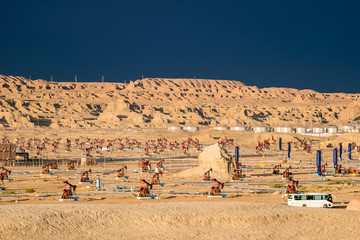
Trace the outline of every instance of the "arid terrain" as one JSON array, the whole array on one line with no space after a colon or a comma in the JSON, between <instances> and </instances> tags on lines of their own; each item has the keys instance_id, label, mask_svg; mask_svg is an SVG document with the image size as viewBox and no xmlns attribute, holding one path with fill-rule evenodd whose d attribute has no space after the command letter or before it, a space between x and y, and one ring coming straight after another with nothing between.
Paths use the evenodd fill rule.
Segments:
<instances>
[{"instance_id":1,"label":"arid terrain","mask_svg":"<svg viewBox=\"0 0 360 240\"><path fill-rule=\"evenodd\" d=\"M2 214L0 220L1 238L6 239L106 239L222 239L286 239L290 237L294 239L356 239L360 232L358 226L359 213L334 209L330 211L326 209L312 209L292 208L275 204L227 202L214 202L210 203L198 202L184 203L153 203L122 205L99 204L95 205L22 205L15 208L11 206L1 206Z\"/></svg>"},{"instance_id":2,"label":"arid terrain","mask_svg":"<svg viewBox=\"0 0 360 240\"><path fill-rule=\"evenodd\" d=\"M260 88L247 86L237 81L190 79L164 79L158 78L137 80L128 84L116 83L59 83L0 75L1 92L0 105L0 138L3 143L15 143L18 151L28 152L33 161L29 163L17 162L5 167L11 170L12 181L5 180L1 185L0 202L0 239L212 239L282 239L290 237L294 239L356 239L359 234L359 211L346 210L347 204L360 196L359 162L360 156L360 133L353 132L323 137L288 133L255 133L251 131L217 131L212 128L220 124L231 126L241 125L249 127L260 125L277 126L307 126L342 125L360 120L360 94L320 93L310 90L300 90L284 88ZM297 190L306 193L312 192L327 193L334 195L334 208L323 209L290 207L283 196L290 181L284 175L286 168L290 169L293 179L300 181ZM154 185L150 192L160 198L141 200L137 199L140 189L144 185L141 180L151 181L158 163L163 159L164 166L160 180L163 185ZM222 193L226 198L208 198L214 182L203 180L205 172L212 168L211 177L225 184ZM352 174L335 174L333 164L333 147L338 147L341 142L343 146L342 158L338 160L343 168L354 169ZM59 198L65 187L64 180L77 185L75 193L79 201L60 202ZM242 174L239 180L233 179L235 145L239 147ZM316 176L316 151L322 149L322 164L326 164L326 176ZM172 131L166 129L172 124L201 126L198 132ZM88 153L96 158L96 164L89 166L80 166L80 158ZM151 172L141 172L140 159L148 159L152 167ZM47 174L43 174L43 166L58 160L58 166ZM93 183L79 183L81 175L90 168L89 178ZM118 170L127 165L126 178L117 178ZM352 160L348 158L347 143L353 143ZM75 170L68 170L68 162L76 160ZM255 149L258 145L269 141L269 148ZM274 166L281 164L280 173L273 174ZM287 142L291 142L291 158L287 154ZM97 189L96 182L100 177L102 181L101 189ZM278 149L280 137L283 143L282 150ZM310 150L303 146L304 142L310 145Z\"/></svg>"},{"instance_id":3,"label":"arid terrain","mask_svg":"<svg viewBox=\"0 0 360 240\"><path fill-rule=\"evenodd\" d=\"M238 81L194 79L179 79L147 78L126 84L120 83L112 83L50 82L43 80L30 80L23 77L5 76L0 74L0 102L1 106L0 119L0 124L7 127L32 127L41 126L55 128L70 128L77 127L86 129L96 127L106 128L149 127L165 127L171 124L210 126L215 126L219 124L252 126L259 125L282 126L325 125L342 125L348 122L360 120L360 94L328 93L321 93L311 90L301 90L286 88L259 88L255 86L248 86Z\"/></svg>"}]
</instances>

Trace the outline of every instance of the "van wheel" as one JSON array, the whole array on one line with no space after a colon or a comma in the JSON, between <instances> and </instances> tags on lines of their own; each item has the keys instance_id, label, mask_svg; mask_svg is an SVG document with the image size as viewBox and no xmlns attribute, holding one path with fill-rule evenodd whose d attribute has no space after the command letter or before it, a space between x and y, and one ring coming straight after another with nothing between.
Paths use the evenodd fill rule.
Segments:
<instances>
[{"instance_id":1,"label":"van wheel","mask_svg":"<svg viewBox=\"0 0 360 240\"><path fill-rule=\"evenodd\" d=\"M329 205L325 204L324 203L323 208L328 208L328 206Z\"/></svg>"},{"instance_id":2,"label":"van wheel","mask_svg":"<svg viewBox=\"0 0 360 240\"><path fill-rule=\"evenodd\" d=\"M302 207L307 207L307 205L305 204L303 204Z\"/></svg>"}]
</instances>

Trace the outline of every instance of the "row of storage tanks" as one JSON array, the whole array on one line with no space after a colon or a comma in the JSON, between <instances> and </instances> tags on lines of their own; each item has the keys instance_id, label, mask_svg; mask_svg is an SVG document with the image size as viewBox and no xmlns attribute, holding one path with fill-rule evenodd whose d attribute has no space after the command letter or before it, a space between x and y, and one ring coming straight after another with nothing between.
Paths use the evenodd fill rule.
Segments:
<instances>
[{"instance_id":1,"label":"row of storage tanks","mask_svg":"<svg viewBox=\"0 0 360 240\"><path fill-rule=\"evenodd\" d=\"M173 126L169 126L168 129L170 131L177 131L182 130L190 132L194 132L199 131L199 127L197 126L184 126L184 127L177 125L171 125ZM246 127L242 126L229 127L225 125L220 125L215 127L214 126L214 130L222 131L223 130L228 130L245 131L249 131L250 129Z\"/></svg>"},{"instance_id":2,"label":"row of storage tanks","mask_svg":"<svg viewBox=\"0 0 360 240\"><path fill-rule=\"evenodd\" d=\"M251 130L256 133L265 132L291 133L332 133L360 132L360 125L355 124L349 125L345 125L340 127L335 126L319 127L307 128L302 126L293 128L294 127L290 127L280 126L271 128L267 126L257 126L250 128L240 125L232 127L229 127L225 125L219 125L213 128L214 130L221 131L225 130L242 131L249 131ZM173 125L168 127L168 131L177 131L182 130L190 132L194 132L199 131L199 126L184 126L184 127L177 125Z\"/></svg>"}]
</instances>

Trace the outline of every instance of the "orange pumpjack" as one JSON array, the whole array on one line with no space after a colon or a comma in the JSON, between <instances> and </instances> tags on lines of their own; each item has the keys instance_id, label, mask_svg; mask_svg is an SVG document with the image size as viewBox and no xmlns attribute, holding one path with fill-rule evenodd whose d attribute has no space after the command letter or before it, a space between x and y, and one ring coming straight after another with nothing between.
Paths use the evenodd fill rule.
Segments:
<instances>
[{"instance_id":1,"label":"orange pumpjack","mask_svg":"<svg viewBox=\"0 0 360 240\"><path fill-rule=\"evenodd\" d=\"M74 193L77 187L76 185L73 185L68 182L69 181L66 181L62 182L62 183L69 186L69 188L63 190L63 195L62 193L61 199L69 199L73 197L73 193Z\"/></svg>"},{"instance_id":2,"label":"orange pumpjack","mask_svg":"<svg viewBox=\"0 0 360 240\"><path fill-rule=\"evenodd\" d=\"M80 182L89 182L90 181L89 178L89 173L93 172L91 170L90 168L89 170L82 172L82 173L81 177Z\"/></svg>"},{"instance_id":3,"label":"orange pumpjack","mask_svg":"<svg viewBox=\"0 0 360 240\"><path fill-rule=\"evenodd\" d=\"M224 183L222 183L215 179L211 179L211 181L214 181L212 182L216 184L216 185L211 187L211 191L210 194L211 196L215 196L220 195L221 191L221 189L225 188L224 187Z\"/></svg>"},{"instance_id":4,"label":"orange pumpjack","mask_svg":"<svg viewBox=\"0 0 360 240\"><path fill-rule=\"evenodd\" d=\"M146 181L143 179L139 181L141 181L144 184L146 184L146 187L142 187L140 188L139 197L149 197L150 195L150 191L152 188L153 184L151 182L151 184Z\"/></svg>"},{"instance_id":5,"label":"orange pumpjack","mask_svg":"<svg viewBox=\"0 0 360 240\"><path fill-rule=\"evenodd\" d=\"M211 179L210 174L210 173L212 170L212 168L209 169L209 170L205 172L203 179L203 181L210 181L210 177Z\"/></svg>"},{"instance_id":6,"label":"orange pumpjack","mask_svg":"<svg viewBox=\"0 0 360 240\"><path fill-rule=\"evenodd\" d=\"M124 178L125 176L125 174L127 170L127 166L124 166L124 167L120 169L117 171L118 173L117 177L120 178Z\"/></svg>"}]
</instances>

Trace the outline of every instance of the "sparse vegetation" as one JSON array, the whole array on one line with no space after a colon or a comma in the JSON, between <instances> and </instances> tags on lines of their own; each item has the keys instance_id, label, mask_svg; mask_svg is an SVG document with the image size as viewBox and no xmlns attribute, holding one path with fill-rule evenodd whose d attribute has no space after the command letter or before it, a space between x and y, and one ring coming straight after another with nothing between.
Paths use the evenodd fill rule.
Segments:
<instances>
[{"instance_id":1,"label":"sparse vegetation","mask_svg":"<svg viewBox=\"0 0 360 240\"><path fill-rule=\"evenodd\" d=\"M280 189L285 188L285 185L281 184L270 184L269 187L274 188L279 188Z\"/></svg>"},{"instance_id":2,"label":"sparse vegetation","mask_svg":"<svg viewBox=\"0 0 360 240\"><path fill-rule=\"evenodd\" d=\"M328 188L323 188L325 189L321 189L321 192L328 192L332 191Z\"/></svg>"},{"instance_id":3,"label":"sparse vegetation","mask_svg":"<svg viewBox=\"0 0 360 240\"><path fill-rule=\"evenodd\" d=\"M229 196L231 198L235 198L243 196L240 194L237 194Z\"/></svg>"},{"instance_id":4,"label":"sparse vegetation","mask_svg":"<svg viewBox=\"0 0 360 240\"><path fill-rule=\"evenodd\" d=\"M344 183L341 181L331 181L327 184L329 185L333 185L340 184Z\"/></svg>"},{"instance_id":5,"label":"sparse vegetation","mask_svg":"<svg viewBox=\"0 0 360 240\"><path fill-rule=\"evenodd\" d=\"M13 191L5 191L1 193L4 195L6 195L17 194Z\"/></svg>"},{"instance_id":6,"label":"sparse vegetation","mask_svg":"<svg viewBox=\"0 0 360 240\"><path fill-rule=\"evenodd\" d=\"M312 184L310 188L315 189L321 189L322 187L323 186L313 184L313 186Z\"/></svg>"},{"instance_id":7,"label":"sparse vegetation","mask_svg":"<svg viewBox=\"0 0 360 240\"><path fill-rule=\"evenodd\" d=\"M36 191L32 188L26 188L25 193L33 193Z\"/></svg>"},{"instance_id":8,"label":"sparse vegetation","mask_svg":"<svg viewBox=\"0 0 360 240\"><path fill-rule=\"evenodd\" d=\"M301 185L300 186L299 184L298 189L300 192L305 192L307 188L305 186Z\"/></svg>"}]
</instances>

